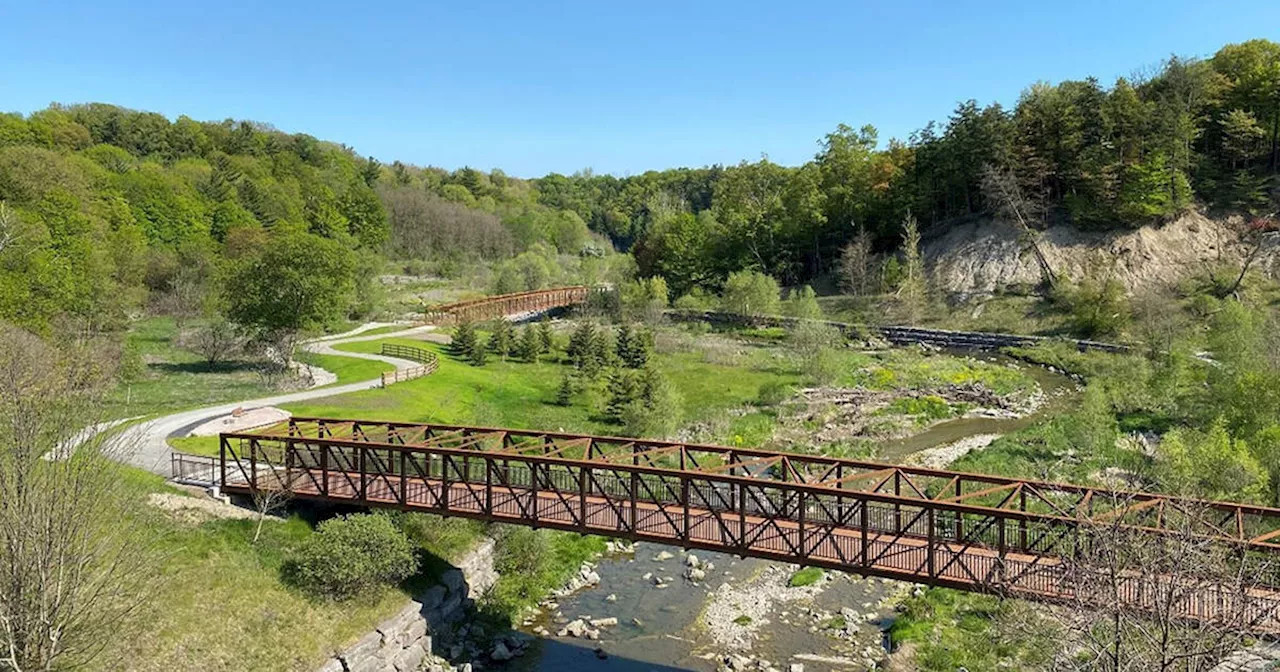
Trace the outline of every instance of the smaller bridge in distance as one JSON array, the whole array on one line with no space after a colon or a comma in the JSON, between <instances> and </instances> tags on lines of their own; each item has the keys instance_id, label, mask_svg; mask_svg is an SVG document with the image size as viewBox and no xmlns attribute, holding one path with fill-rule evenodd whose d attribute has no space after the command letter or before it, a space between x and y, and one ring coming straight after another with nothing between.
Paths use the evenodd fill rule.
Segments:
<instances>
[{"instance_id":1,"label":"smaller bridge in distance","mask_svg":"<svg viewBox=\"0 0 1280 672\"><path fill-rule=\"evenodd\" d=\"M536 313L585 303L593 290L585 286L563 287L492 296L433 307L424 314L424 322L431 324L450 325L460 322L489 320L527 313Z\"/></svg>"},{"instance_id":2,"label":"smaller bridge in distance","mask_svg":"<svg viewBox=\"0 0 1280 672\"><path fill-rule=\"evenodd\" d=\"M705 549L973 591L1070 604L1118 603L1133 610L1167 610L1186 620L1225 622L1253 632L1280 634L1280 575L1273 566L1280 553L1280 509L1227 502L1208 502L1071 485L764 450L515 429L295 417L263 432L223 434L214 469L223 491L247 495L282 488L295 497L357 506L393 508ZM1111 571L1104 591L1096 577L1108 571L1091 559L1100 536L1122 534L1146 545L1183 537L1215 544L1248 563L1247 586L1192 573L1161 574L1130 567Z\"/></svg>"}]
</instances>

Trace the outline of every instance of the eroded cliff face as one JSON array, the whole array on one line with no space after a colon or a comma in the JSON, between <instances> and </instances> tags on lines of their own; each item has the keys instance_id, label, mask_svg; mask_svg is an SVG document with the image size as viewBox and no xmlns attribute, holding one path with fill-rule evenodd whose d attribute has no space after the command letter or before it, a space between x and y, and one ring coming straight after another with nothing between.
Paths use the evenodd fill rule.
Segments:
<instances>
[{"instance_id":1,"label":"eroded cliff face","mask_svg":"<svg viewBox=\"0 0 1280 672\"><path fill-rule=\"evenodd\" d=\"M1246 250L1231 225L1239 222L1213 220L1197 212L1189 212L1173 222L1126 231L1098 232L1082 231L1072 226L1055 226L1041 233L1041 248L1054 270L1073 279L1114 277L1132 293L1170 285L1222 263L1239 264ZM977 295L992 293L1001 288L1036 285L1041 278L1036 259L1014 225L1002 221L988 220L955 226L925 242L922 251L936 287L952 294ZM1254 265L1261 272L1280 271L1280 250L1273 244Z\"/></svg>"}]
</instances>

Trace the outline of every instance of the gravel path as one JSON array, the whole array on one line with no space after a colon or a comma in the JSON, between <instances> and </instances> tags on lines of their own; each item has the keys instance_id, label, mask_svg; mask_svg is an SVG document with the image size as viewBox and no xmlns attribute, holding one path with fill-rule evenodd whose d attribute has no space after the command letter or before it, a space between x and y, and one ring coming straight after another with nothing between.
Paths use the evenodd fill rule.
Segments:
<instances>
[{"instance_id":1,"label":"gravel path","mask_svg":"<svg viewBox=\"0 0 1280 672\"><path fill-rule=\"evenodd\" d=\"M272 406L343 394L379 387L381 383L380 377L355 383L317 388L251 400L240 400L197 409L174 413L130 426L111 438L110 450L122 461L166 477L170 475L171 450L167 443L169 436L182 435L192 427L230 413L239 407L247 410L264 406ZM417 362L374 354L343 352L332 347L339 344L408 336L427 333L436 328L432 326L409 328L402 331L360 337L360 333L388 325L384 323L370 323L348 332L306 342L301 346L306 352L333 355L385 362L401 370L418 366ZM96 426L85 436L114 427L120 420Z\"/></svg>"}]
</instances>

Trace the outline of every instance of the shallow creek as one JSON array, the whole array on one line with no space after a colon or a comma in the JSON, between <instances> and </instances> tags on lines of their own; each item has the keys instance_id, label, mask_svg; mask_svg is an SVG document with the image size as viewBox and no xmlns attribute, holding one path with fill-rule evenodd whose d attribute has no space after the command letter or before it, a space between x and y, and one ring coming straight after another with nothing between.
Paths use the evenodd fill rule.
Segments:
<instances>
[{"instance_id":1,"label":"shallow creek","mask_svg":"<svg viewBox=\"0 0 1280 672\"><path fill-rule=\"evenodd\" d=\"M525 657L513 662L509 669L533 672L560 670L715 670L726 653L739 653L768 661L780 671L797 662L808 672L819 670L859 671L869 669L868 661L882 656L885 632L892 622L894 598L909 585L831 572L818 588L790 588L785 585L795 566L718 553L696 552L699 564L712 563L715 568L697 583L685 579L686 554L675 548L640 542L633 553L618 553L602 558L596 568L601 584L560 598L522 629L530 634L543 628L551 634L541 637ZM1020 429L1070 405L1078 392L1074 380L1032 365L1023 368L1042 388L1045 402L1032 414L1018 418L960 418L939 423L911 437L887 443L879 459L896 462L913 453L978 435L1004 434ZM598 628L600 641L556 635L567 623L577 619L617 618L618 625ZM671 579L663 588L655 586L654 576ZM736 642L726 642L725 629L740 636ZM734 620L749 616L751 622L735 628ZM1008 357L992 357L995 362L1011 363Z\"/></svg>"}]
</instances>

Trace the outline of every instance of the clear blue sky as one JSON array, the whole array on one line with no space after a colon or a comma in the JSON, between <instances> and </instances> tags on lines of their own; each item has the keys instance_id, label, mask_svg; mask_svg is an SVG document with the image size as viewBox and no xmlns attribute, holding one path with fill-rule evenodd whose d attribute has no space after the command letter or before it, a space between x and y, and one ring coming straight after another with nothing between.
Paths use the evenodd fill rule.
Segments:
<instances>
[{"instance_id":1,"label":"clear blue sky","mask_svg":"<svg viewBox=\"0 0 1280 672\"><path fill-rule=\"evenodd\" d=\"M817 139L840 123L876 125L883 140L905 136L931 119L944 119L957 102L968 98L1012 104L1027 84L1095 75L1107 82L1172 55L1208 55L1225 43L1259 37L1280 40L1280 0L1083 0L1070 2L952 0L873 2L826 0L819 2L696 0L681 2L538 1L224 2L14 2L0 3L0 109L27 113L52 103L98 101L200 119L245 118L351 145L364 155L453 168L465 165L527 177L586 168L623 175L651 169L756 160L762 153L783 164L800 164L815 152Z\"/></svg>"}]
</instances>

